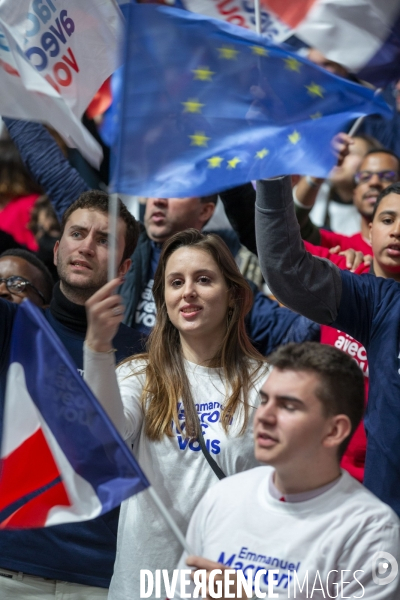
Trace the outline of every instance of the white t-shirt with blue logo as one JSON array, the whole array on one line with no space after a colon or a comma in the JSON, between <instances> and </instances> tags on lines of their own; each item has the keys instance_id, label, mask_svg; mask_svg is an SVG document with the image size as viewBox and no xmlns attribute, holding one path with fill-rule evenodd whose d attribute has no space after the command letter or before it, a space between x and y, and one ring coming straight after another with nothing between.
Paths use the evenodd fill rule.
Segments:
<instances>
[{"instance_id":1,"label":"white t-shirt with blue logo","mask_svg":"<svg viewBox=\"0 0 400 600\"><path fill-rule=\"evenodd\" d=\"M269 597L283 599L292 598L321 600L325 598L362 598L374 600L397 600L400 596L400 574L391 581L391 573L395 574L395 561L400 562L400 522L393 510L378 499L345 471L335 485L316 497L302 502L282 502L272 496L269 490L269 481L274 468L263 466L225 479L209 490L196 509L187 532L187 543L195 554L225 565L228 569L241 570L246 578L259 572L259 589ZM177 567L188 570L184 553ZM192 594L193 586L187 585L186 592ZM173 598L180 598L179 587ZM268 592L268 581L274 579ZM274 575L268 574L271 569L276 571Z\"/></svg>"},{"instance_id":2,"label":"white t-shirt with blue logo","mask_svg":"<svg viewBox=\"0 0 400 600\"><path fill-rule=\"evenodd\" d=\"M173 426L173 437L164 436L160 442L150 442L143 431L143 411L140 400L145 380L145 374L132 376L132 364L135 368L144 363L133 361L118 368L117 375L126 417L130 424L129 430L134 444L134 453L146 475L181 530L185 535L191 515L203 496L218 480L205 458L198 443L190 441ZM168 569L170 573L177 565L182 549L146 491L122 503L117 542L117 555L113 577L110 588L109 600L136 600L140 598L139 583L140 569ZM211 369L185 361L185 367L201 424L205 441L210 453L228 476L256 466L253 447L253 415L258 402L258 392L267 374L265 368L250 393L249 424L244 434L238 437L242 422L239 414L235 414L227 436L220 423L221 408L226 396L225 384L220 369ZM180 423L184 421L183 409L180 404Z\"/></svg>"}]
</instances>

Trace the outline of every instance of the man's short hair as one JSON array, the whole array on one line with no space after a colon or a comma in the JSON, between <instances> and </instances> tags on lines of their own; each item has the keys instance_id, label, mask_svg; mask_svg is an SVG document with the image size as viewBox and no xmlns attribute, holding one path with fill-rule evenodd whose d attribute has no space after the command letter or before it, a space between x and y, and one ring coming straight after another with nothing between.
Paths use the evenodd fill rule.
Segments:
<instances>
[{"instance_id":1,"label":"man's short hair","mask_svg":"<svg viewBox=\"0 0 400 600\"><path fill-rule=\"evenodd\" d=\"M218 195L216 194L211 194L213 195L199 197L201 198L200 199L201 203L213 203L215 206L217 203L218 199Z\"/></svg>"},{"instance_id":2,"label":"man's short hair","mask_svg":"<svg viewBox=\"0 0 400 600\"><path fill-rule=\"evenodd\" d=\"M98 211L107 214L109 206L109 197L107 193L97 190L91 190L81 194L77 200L66 210L62 217L61 224L61 238L64 232L65 226L72 213L79 209L88 209ZM125 246L122 261L130 257L133 253L136 247L140 231L138 222L128 210L122 201L118 198L119 217L126 223Z\"/></svg>"},{"instance_id":3,"label":"man's short hair","mask_svg":"<svg viewBox=\"0 0 400 600\"><path fill-rule=\"evenodd\" d=\"M28 250L16 248L18 249L9 249L0 254L0 259L7 256L21 258L25 260L34 266L41 272L42 280L42 284L39 291L42 293L45 299L45 303L48 304L52 297L54 283L50 272L43 262L38 257Z\"/></svg>"},{"instance_id":4,"label":"man's short hair","mask_svg":"<svg viewBox=\"0 0 400 600\"><path fill-rule=\"evenodd\" d=\"M351 424L351 433L342 443L339 448L339 456L343 455L352 436L362 419L364 410L364 377L361 370L354 359L337 348L315 342L305 342L300 344L290 343L279 348L266 359L270 364L280 370L315 373L321 382L314 391L321 403L326 417L342 414L349 416Z\"/></svg>"},{"instance_id":5,"label":"man's short hair","mask_svg":"<svg viewBox=\"0 0 400 600\"><path fill-rule=\"evenodd\" d=\"M400 182L396 182L388 186L388 187L381 191L376 200L374 207L372 218L372 220L374 220L377 210L382 199L386 196L390 194L396 194L400 195Z\"/></svg>"}]
</instances>

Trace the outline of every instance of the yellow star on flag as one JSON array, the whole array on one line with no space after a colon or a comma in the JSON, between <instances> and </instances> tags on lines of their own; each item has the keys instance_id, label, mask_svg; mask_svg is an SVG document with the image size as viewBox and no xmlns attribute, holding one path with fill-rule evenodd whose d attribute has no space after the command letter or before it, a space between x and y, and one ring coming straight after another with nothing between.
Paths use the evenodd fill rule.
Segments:
<instances>
[{"instance_id":1,"label":"yellow star on flag","mask_svg":"<svg viewBox=\"0 0 400 600\"><path fill-rule=\"evenodd\" d=\"M312 82L310 85L306 86L305 86L308 91L310 95L315 96L319 96L317 97L323 98L324 89L320 86Z\"/></svg>"},{"instance_id":2,"label":"yellow star on flag","mask_svg":"<svg viewBox=\"0 0 400 600\"><path fill-rule=\"evenodd\" d=\"M211 138L207 137L204 132L195 132L195 134L188 136L192 139L191 145L198 146L202 146L207 147L207 143Z\"/></svg>"},{"instance_id":3,"label":"yellow star on flag","mask_svg":"<svg viewBox=\"0 0 400 600\"><path fill-rule=\"evenodd\" d=\"M310 114L310 118L314 120L318 119L322 117L322 113L318 112L315 113L311 115Z\"/></svg>"},{"instance_id":4,"label":"yellow star on flag","mask_svg":"<svg viewBox=\"0 0 400 600\"><path fill-rule=\"evenodd\" d=\"M293 57L289 57L289 58L284 59L285 65L286 63L286 68L292 71L299 72L300 72L301 64L298 60Z\"/></svg>"},{"instance_id":5,"label":"yellow star on flag","mask_svg":"<svg viewBox=\"0 0 400 600\"><path fill-rule=\"evenodd\" d=\"M224 46L220 48L218 48L218 50L220 54L220 58L227 59L236 59L236 55L238 54L238 50L237 50L230 46Z\"/></svg>"},{"instance_id":6,"label":"yellow star on flag","mask_svg":"<svg viewBox=\"0 0 400 600\"><path fill-rule=\"evenodd\" d=\"M195 113L201 113L201 108L205 105L201 103L196 99L190 99L185 102L182 102L182 104L185 108L184 107L184 112Z\"/></svg>"},{"instance_id":7,"label":"yellow star on flag","mask_svg":"<svg viewBox=\"0 0 400 600\"><path fill-rule=\"evenodd\" d=\"M194 79L196 80L207 81L212 81L212 77L215 73L210 70L209 67L205 66L200 66L200 67L192 71L195 75Z\"/></svg>"},{"instance_id":8,"label":"yellow star on flag","mask_svg":"<svg viewBox=\"0 0 400 600\"><path fill-rule=\"evenodd\" d=\"M217 156L214 156L206 160L209 162L209 168L215 168L220 167L222 162L224 159L221 157Z\"/></svg>"},{"instance_id":9,"label":"yellow star on flag","mask_svg":"<svg viewBox=\"0 0 400 600\"><path fill-rule=\"evenodd\" d=\"M295 130L292 134L288 136L289 141L293 144L296 145L294 144L298 143L301 138L301 135Z\"/></svg>"},{"instance_id":10,"label":"yellow star on flag","mask_svg":"<svg viewBox=\"0 0 400 600\"><path fill-rule=\"evenodd\" d=\"M259 46L253 46L251 47L253 54L260 56L268 56L268 52L266 48Z\"/></svg>"},{"instance_id":11,"label":"yellow star on flag","mask_svg":"<svg viewBox=\"0 0 400 600\"><path fill-rule=\"evenodd\" d=\"M269 154L269 150L268 150L264 148L256 153L255 158L262 159Z\"/></svg>"},{"instance_id":12,"label":"yellow star on flag","mask_svg":"<svg viewBox=\"0 0 400 600\"><path fill-rule=\"evenodd\" d=\"M239 158L235 157L234 158L228 161L227 160L228 165L227 169L232 169L236 168L237 164L241 162L241 161Z\"/></svg>"}]
</instances>

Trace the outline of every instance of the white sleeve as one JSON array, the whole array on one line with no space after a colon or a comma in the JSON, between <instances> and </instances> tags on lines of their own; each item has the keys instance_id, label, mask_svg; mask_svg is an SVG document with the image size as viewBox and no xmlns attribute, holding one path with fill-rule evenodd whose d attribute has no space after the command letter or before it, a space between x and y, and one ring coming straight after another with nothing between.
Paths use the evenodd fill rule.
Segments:
<instances>
[{"instance_id":1,"label":"white sleeve","mask_svg":"<svg viewBox=\"0 0 400 600\"><path fill-rule=\"evenodd\" d=\"M390 582L390 573L394 574L400 557L400 528L398 523L389 523L387 521L380 526L375 522L362 531L362 535L357 531L348 542L341 557L340 564L337 568L343 572L338 576L339 582L338 597L364 598L366 600L394 600L400 598L400 576L398 575ZM341 574L344 581L349 583L341 583ZM341 589L343 584L343 594Z\"/></svg>"},{"instance_id":2,"label":"white sleeve","mask_svg":"<svg viewBox=\"0 0 400 600\"><path fill-rule=\"evenodd\" d=\"M134 360L123 364L117 368L116 373L120 394L124 410L125 417L128 423L128 436L136 437L140 430L144 419L144 414L141 399L146 376L141 367L145 366L144 362L139 362Z\"/></svg>"},{"instance_id":3,"label":"white sleeve","mask_svg":"<svg viewBox=\"0 0 400 600\"><path fill-rule=\"evenodd\" d=\"M115 372L115 354L94 352L84 343L84 379L109 416L113 423L124 439L128 439L137 432L142 420L142 412L140 408L140 401L141 391L134 376L129 377L130 386L125 383L124 372L127 366L123 365ZM121 377L121 370L123 375L121 384L117 378ZM130 388L130 393L127 392L126 387Z\"/></svg>"}]
</instances>

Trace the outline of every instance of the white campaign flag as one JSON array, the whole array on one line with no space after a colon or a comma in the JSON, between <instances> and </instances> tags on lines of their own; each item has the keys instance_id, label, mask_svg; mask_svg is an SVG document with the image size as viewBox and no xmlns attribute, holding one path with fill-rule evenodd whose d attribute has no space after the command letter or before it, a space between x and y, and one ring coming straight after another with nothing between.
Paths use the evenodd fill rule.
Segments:
<instances>
[{"instance_id":1,"label":"white campaign flag","mask_svg":"<svg viewBox=\"0 0 400 600\"><path fill-rule=\"evenodd\" d=\"M68 145L77 147L89 162L98 166L102 155L100 147L79 121L81 116L103 82L119 65L118 39L122 30L123 19L115 0L24 0L0 0L0 114L8 117L39 121L49 124L60 133Z\"/></svg>"},{"instance_id":2,"label":"white campaign flag","mask_svg":"<svg viewBox=\"0 0 400 600\"><path fill-rule=\"evenodd\" d=\"M254 0L180 0L183 7L190 11L206 15L215 18L220 19L232 24L241 26L255 31L255 11ZM261 7L260 22L261 20L261 32L264 37L275 43L279 43L288 37L289 28L272 13Z\"/></svg>"}]
</instances>

